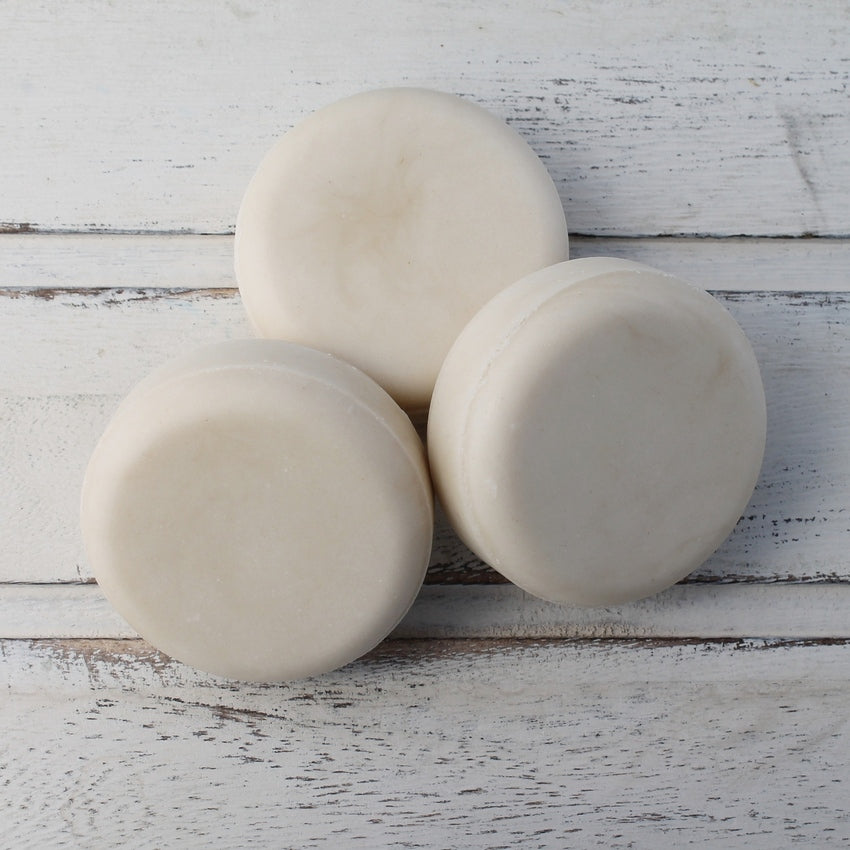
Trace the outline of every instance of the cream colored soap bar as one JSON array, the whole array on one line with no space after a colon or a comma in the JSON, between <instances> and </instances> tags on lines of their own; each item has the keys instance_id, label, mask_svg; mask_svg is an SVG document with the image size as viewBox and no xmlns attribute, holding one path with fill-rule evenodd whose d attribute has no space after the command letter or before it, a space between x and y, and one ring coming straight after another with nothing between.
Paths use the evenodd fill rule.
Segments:
<instances>
[{"instance_id":1,"label":"cream colored soap bar","mask_svg":"<svg viewBox=\"0 0 850 850\"><path fill-rule=\"evenodd\" d=\"M111 602L140 634L162 651L206 671L244 680L272 681L296 678L331 670L361 656L390 632L411 604L423 580L429 557L433 524L432 495L422 446L406 415L369 377L329 355L281 341L249 340L210 346L167 366L143 381L124 401L97 446L87 472L82 495L82 527L87 551L97 580Z\"/></svg>"},{"instance_id":2,"label":"cream colored soap bar","mask_svg":"<svg viewBox=\"0 0 850 850\"><path fill-rule=\"evenodd\" d=\"M549 600L587 605L617 604L652 594L681 579L707 558L732 530L749 499L760 470L765 439L765 400L757 362L741 329L715 299L669 275L622 259L589 258L563 263L532 274L496 296L470 322L451 349L437 381L428 426L429 456L437 493L461 538L484 560L527 591Z\"/></svg>"},{"instance_id":3,"label":"cream colored soap bar","mask_svg":"<svg viewBox=\"0 0 850 850\"><path fill-rule=\"evenodd\" d=\"M238 215L235 245L236 276L246 309L259 335L294 340L341 356L373 377L410 413L425 412L441 362L463 326L488 299L523 275L567 258L567 227L558 194L544 166L522 138L494 115L468 101L448 94L411 87L364 92L321 109L286 134L264 159L248 187Z\"/></svg>"}]
</instances>

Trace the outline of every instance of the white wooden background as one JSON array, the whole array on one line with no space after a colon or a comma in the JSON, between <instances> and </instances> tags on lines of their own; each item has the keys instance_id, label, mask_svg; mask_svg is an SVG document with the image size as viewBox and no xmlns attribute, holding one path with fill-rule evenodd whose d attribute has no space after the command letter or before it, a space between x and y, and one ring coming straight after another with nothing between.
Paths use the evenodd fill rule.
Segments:
<instances>
[{"instance_id":1,"label":"white wooden background","mask_svg":"<svg viewBox=\"0 0 850 850\"><path fill-rule=\"evenodd\" d=\"M850 72L850 4L845 0L665 0L306 2L0 1L0 640L0 848L318 847L495 848L829 847L850 844ZM394 636L365 659L333 674L289 685L259 687L217 680L168 660L139 640L103 600L86 564L77 529L77 498L87 456L120 397L155 364L199 344L249 333L231 272L232 233L241 193L261 156L276 137L317 107L360 89L399 84L425 85L468 96L513 124L545 160L562 194L576 256L612 253L674 271L716 293L750 335L764 372L770 423L764 471L750 506L730 540L698 571L668 592L634 605L584 611L544 604L501 581L440 527L427 586Z\"/></svg>"}]
</instances>

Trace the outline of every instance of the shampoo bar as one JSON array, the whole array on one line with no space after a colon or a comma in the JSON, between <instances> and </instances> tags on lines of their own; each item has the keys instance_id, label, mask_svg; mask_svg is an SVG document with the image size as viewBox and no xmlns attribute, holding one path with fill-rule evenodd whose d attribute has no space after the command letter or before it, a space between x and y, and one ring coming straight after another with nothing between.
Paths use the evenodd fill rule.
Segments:
<instances>
[{"instance_id":1,"label":"shampoo bar","mask_svg":"<svg viewBox=\"0 0 850 850\"><path fill-rule=\"evenodd\" d=\"M757 362L746 337L727 311L706 293L651 268L622 260L593 258L559 264L526 277L491 300L465 328L448 355L437 381L428 426L429 453L436 490L457 533L481 558L530 593L552 601L591 605L617 604L656 593L694 570L729 534L746 505L759 475L765 439L765 400Z\"/></svg>"},{"instance_id":2,"label":"shampoo bar","mask_svg":"<svg viewBox=\"0 0 850 850\"><path fill-rule=\"evenodd\" d=\"M209 672L243 680L280 681L325 672L357 658L383 639L406 612L422 583L429 558L433 521L432 495L422 445L406 415L369 377L331 356L287 342L251 339L210 346L161 369L138 385L121 406L98 444L88 468L82 494L82 530L94 573L105 594L140 635L167 654Z\"/></svg>"},{"instance_id":3,"label":"shampoo bar","mask_svg":"<svg viewBox=\"0 0 850 850\"><path fill-rule=\"evenodd\" d=\"M412 414L425 413L442 360L462 327L493 295L522 276L567 258L567 234L563 210L556 190L543 164L518 134L489 112L457 96L411 87L364 92L321 109L287 133L262 161L246 192L238 215L235 245L235 270L246 311L260 336L293 340L341 356L369 374Z\"/></svg>"}]
</instances>

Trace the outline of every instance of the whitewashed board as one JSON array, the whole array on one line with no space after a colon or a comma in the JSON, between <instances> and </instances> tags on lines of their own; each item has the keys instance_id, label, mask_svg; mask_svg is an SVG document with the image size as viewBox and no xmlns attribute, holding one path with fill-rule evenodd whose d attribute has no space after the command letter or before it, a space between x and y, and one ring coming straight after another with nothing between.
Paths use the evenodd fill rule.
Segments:
<instances>
[{"instance_id":1,"label":"whitewashed board","mask_svg":"<svg viewBox=\"0 0 850 850\"><path fill-rule=\"evenodd\" d=\"M393 85L423 85L465 95L511 122L544 158L558 185L573 232L615 235L702 234L729 235L850 235L850 114L848 107L847 4L842 0L760 0L754 3L621 0L532 0L524 2L423 3L417 0L312 3L305 0L147 2L116 5L88 0L6 0L0 7L0 138L4 159L0 219L7 230L108 230L218 233L232 231L241 194L262 154L277 137L314 109L360 89Z\"/></svg>"},{"instance_id":2,"label":"whitewashed board","mask_svg":"<svg viewBox=\"0 0 850 850\"><path fill-rule=\"evenodd\" d=\"M26 288L50 291L63 288L168 288L192 289L233 288L233 236L201 236L186 234L67 234L7 233L0 242L0 287L12 289ZM607 256L620 257L656 266L704 288L723 291L850 292L850 239L665 237L657 238L582 237L573 234L570 239L570 257Z\"/></svg>"},{"instance_id":3,"label":"whitewashed board","mask_svg":"<svg viewBox=\"0 0 850 850\"><path fill-rule=\"evenodd\" d=\"M76 528L79 490L88 456L120 397L148 371L169 358L201 344L250 333L237 293L230 289L0 289L0 358L8 368L0 377L0 435L12 450L0 504L13 540L0 554L0 579L52 582L85 580L90 577ZM691 578L704 581L818 581L850 579L847 551L850 483L850 301L844 293L729 291L716 294L746 330L760 360L767 394L769 426L765 463L756 492L732 538ZM432 580L461 581L483 568L441 522L435 543ZM770 272L767 260L758 267Z\"/></svg>"},{"instance_id":4,"label":"whitewashed board","mask_svg":"<svg viewBox=\"0 0 850 850\"><path fill-rule=\"evenodd\" d=\"M0 642L0 692L13 692L15 702L0 702L4 758L0 781L15 793L0 798L0 845L7 847L73 847L456 848L717 848L838 847L850 842L850 807L846 786L850 731L846 705L850 658L848 645L750 641L691 644L592 642L402 642L391 644L341 672L289 686L234 685L192 672L133 642Z\"/></svg>"},{"instance_id":5,"label":"whitewashed board","mask_svg":"<svg viewBox=\"0 0 850 850\"><path fill-rule=\"evenodd\" d=\"M0 5L0 806L0 848L200 847L726 848L835 847L850 845L848 693L850 666L850 5L844 0L719 0L541 0L455 4L414 0L312 3L301 0L187 0L115 5L107 0L4 0ZM439 524L428 584L392 639L365 659L328 676L289 685L257 686L215 680L156 654L112 610L94 583L80 545L76 516L80 481L89 452L122 394L151 367L194 345L249 333L232 275L232 233L241 193L265 149L300 118L340 96L384 85L423 85L454 92L483 105L513 125L546 161L565 204L574 256L615 255L655 264L718 294L754 342L766 381L770 426L764 470L751 505L730 540L687 581L649 600L602 610L543 604L498 579Z\"/></svg>"},{"instance_id":6,"label":"whitewashed board","mask_svg":"<svg viewBox=\"0 0 850 850\"><path fill-rule=\"evenodd\" d=\"M529 595L512 584L425 584L408 613L390 636L394 638L438 638L454 640L464 638L602 638L703 639L769 637L814 640L850 640L850 584L844 583L731 583L681 584L641 601L602 608L583 608L546 602ZM95 583L54 584L0 583L0 639L135 638L137 634L114 610Z\"/></svg>"}]
</instances>

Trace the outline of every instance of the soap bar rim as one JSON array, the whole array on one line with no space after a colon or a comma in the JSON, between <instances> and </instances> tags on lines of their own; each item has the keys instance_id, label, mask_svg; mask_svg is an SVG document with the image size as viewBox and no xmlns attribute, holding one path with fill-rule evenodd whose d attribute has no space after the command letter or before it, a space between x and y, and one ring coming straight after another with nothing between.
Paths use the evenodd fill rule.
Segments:
<instances>
[{"instance_id":1,"label":"soap bar rim","mask_svg":"<svg viewBox=\"0 0 850 850\"><path fill-rule=\"evenodd\" d=\"M494 554L498 549L480 515L480 497L474 495L474 476L469 475L469 433L475 402L486 384L488 374L530 319L554 299L577 287L619 272L628 272L637 277L644 274L669 281L708 306L734 332L755 369L760 397L754 400L753 410L760 408L761 432L760 456L742 510L751 496L763 466L766 434L766 402L760 366L747 336L730 312L706 291L672 274L634 261L608 257L588 257L556 264L528 275L495 296L470 322L459 337L445 361L448 366L438 379L434 394L439 416L429 419L427 446L436 493L459 536L485 561L511 581L536 596L558 604L598 607L646 598L669 586L673 581L637 596L633 593L626 599L597 602L585 602L548 595L530 587L539 581L525 582L514 565L504 566ZM490 312L524 295L535 302L499 332L486 325ZM473 362L473 378L463 376L470 358L459 359L463 365L453 377L454 363L466 347L473 360L476 353L474 335L480 332L485 339L486 355ZM461 412L443 415L441 411L444 405ZM729 536L736 523L732 523L717 545ZM698 562L685 572L679 572L679 580L696 568ZM446 477L451 484L445 483L443 470L447 465L450 470ZM438 428L449 431L449 437L437 433ZM700 564L716 550L716 546L701 559ZM459 382L464 392L460 396L455 385ZM446 393L454 400L446 402L441 398ZM549 278L537 284L541 277ZM536 285L542 290L535 294Z\"/></svg>"},{"instance_id":2,"label":"soap bar rim","mask_svg":"<svg viewBox=\"0 0 850 850\"><path fill-rule=\"evenodd\" d=\"M411 494L410 507L422 517L423 529L431 528L427 543L405 566L405 577L402 582L410 588L392 623L363 652L368 652L386 638L406 615L418 595L428 569L433 541L434 509L433 494L424 447L409 419L382 388L355 367L329 354L284 340L242 339L206 345L170 360L138 382L117 407L100 437L87 466L80 495L80 521L86 553L96 579L98 572L89 553L85 516L94 481L114 464L114 456L101 457L101 443L109 453L115 452L122 428L150 404L152 394L201 376L247 369L256 373L271 371L276 374L321 385L323 391L338 396L343 404L356 406L360 415L366 416L381 433L392 435L392 445L399 461L409 469L411 483L415 483L417 493ZM205 367L196 364L206 354L216 354L224 361L232 352L243 350L243 346L305 353L310 363L322 371L329 367L337 378L342 378L345 386L335 383L332 375L319 375L291 364L266 360L258 362L220 363ZM353 662L357 657L349 657L343 664L293 675L260 678L230 674L184 659L160 649L180 662L235 681L282 682L321 674ZM123 609L115 606L105 587L111 587L117 574L111 563L105 571L111 574L102 591L120 614L142 637L159 647L145 635L160 631L160 627L148 628L134 616L131 623ZM130 461L118 467L117 476L107 486L125 486L119 479L136 458L131 456ZM358 384L369 388L372 399L359 397L351 388ZM167 434L172 423L167 423L162 434ZM198 412L198 422L203 420L203 411ZM116 587L121 587L120 571ZM357 643L366 643L360 635Z\"/></svg>"},{"instance_id":3,"label":"soap bar rim","mask_svg":"<svg viewBox=\"0 0 850 850\"><path fill-rule=\"evenodd\" d=\"M247 275L243 267L256 261L244 259L245 250L240 248L244 235L247 202L255 183L260 182L268 162L278 156L278 151L285 148L289 138L316 117L340 104L378 96L404 94L430 97L459 103L465 109L491 124L493 128L514 146L517 162L522 158L529 164L521 167L536 171L540 185L550 195L548 203L554 221L556 209L559 214L558 227L547 223L547 231L558 231L559 246L556 252L550 244L548 250L553 254L558 253L565 262L569 257L569 235L564 207L557 187L546 165L524 136L494 112L469 97L424 86L397 85L366 89L325 103L303 116L287 130L266 150L252 175L242 196L236 220L233 259L234 274L242 297L248 319L254 333L263 338L273 338L260 329L255 317L258 309L253 305L258 296L249 294L256 284L247 283L247 277L256 278L257 274ZM407 384L405 391L406 399L398 402L415 421L422 421L427 414L433 389L433 380L429 392L419 398L419 389L411 388L408 381L400 381ZM300 344L321 346L321 340L298 337ZM351 352L340 352L339 356L346 357L360 367L357 356L351 356ZM387 374L369 376L383 384ZM439 372L439 362L433 374L435 379ZM530 179L526 176L523 181L530 184ZM311 330L309 336L317 336ZM485 306L482 301L477 308ZM290 328L289 335L295 337ZM537 205L542 209L542 202Z\"/></svg>"},{"instance_id":4,"label":"soap bar rim","mask_svg":"<svg viewBox=\"0 0 850 850\"><path fill-rule=\"evenodd\" d=\"M171 359L146 375L131 388L113 412L92 453L119 419L131 414L132 407L151 391L176 381L187 380L194 376L247 368L253 371L280 371L320 383L346 397L378 422L400 448L418 474L426 491L434 493L431 478L422 474L420 459L424 460L427 471L427 451L418 436L412 446L400 438L394 427L406 429L406 421L415 435L415 427L405 412L377 382L357 367L332 353L321 351L299 343L286 340L260 337L262 338L237 338L204 345ZM372 407L347 386L344 390L327 379L305 369L298 369L268 360L249 364L233 363L200 367L184 366L183 362L208 353L227 353L227 350L257 343L265 347L272 346L308 352L312 355L319 355L323 360L315 359L315 363L329 364L340 376L352 379L370 392L374 403ZM89 471L88 463L83 480L84 493Z\"/></svg>"}]
</instances>

